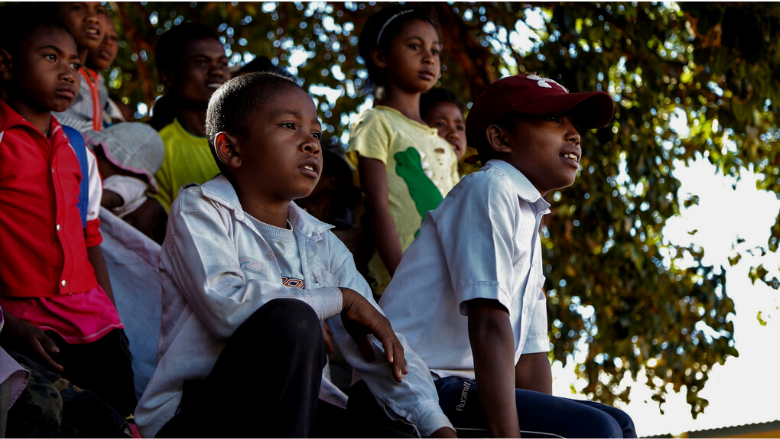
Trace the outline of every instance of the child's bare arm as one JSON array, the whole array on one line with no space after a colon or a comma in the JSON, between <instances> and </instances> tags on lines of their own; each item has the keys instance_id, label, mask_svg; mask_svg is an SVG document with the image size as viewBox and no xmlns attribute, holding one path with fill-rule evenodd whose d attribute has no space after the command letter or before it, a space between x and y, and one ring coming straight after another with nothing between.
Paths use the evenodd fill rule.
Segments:
<instances>
[{"instance_id":1,"label":"child's bare arm","mask_svg":"<svg viewBox=\"0 0 780 439\"><path fill-rule=\"evenodd\" d=\"M386 166L380 161L359 156L358 161L359 174L362 188L366 196L366 209L369 216L370 227L378 252L390 274L393 275L402 257L403 253L395 226L388 209L388 192Z\"/></svg>"},{"instance_id":2,"label":"child's bare arm","mask_svg":"<svg viewBox=\"0 0 780 439\"><path fill-rule=\"evenodd\" d=\"M98 284L102 287L115 306L115 302L106 263L102 252L99 246L87 247L88 259L93 267Z\"/></svg>"},{"instance_id":3,"label":"child's bare arm","mask_svg":"<svg viewBox=\"0 0 780 439\"><path fill-rule=\"evenodd\" d=\"M124 201L122 197L117 193L110 190L104 189L102 193L101 204L104 207L108 209L113 209L124 205Z\"/></svg>"},{"instance_id":4,"label":"child's bare arm","mask_svg":"<svg viewBox=\"0 0 780 439\"><path fill-rule=\"evenodd\" d=\"M515 384L516 388L540 392L552 395L552 380L551 365L546 352L530 354L523 354L515 367Z\"/></svg>"},{"instance_id":5,"label":"child's bare arm","mask_svg":"<svg viewBox=\"0 0 780 439\"><path fill-rule=\"evenodd\" d=\"M514 339L508 312L497 300L475 299L468 302L468 323L469 337L474 359L475 376L479 391L479 395L492 437L521 437L515 398Z\"/></svg>"}]
</instances>

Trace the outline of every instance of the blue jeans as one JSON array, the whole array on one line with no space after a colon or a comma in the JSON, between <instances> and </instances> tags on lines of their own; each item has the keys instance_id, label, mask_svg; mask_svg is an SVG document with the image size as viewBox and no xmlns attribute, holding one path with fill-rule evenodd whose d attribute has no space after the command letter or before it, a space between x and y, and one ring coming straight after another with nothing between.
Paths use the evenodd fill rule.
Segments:
<instances>
[{"instance_id":1,"label":"blue jeans","mask_svg":"<svg viewBox=\"0 0 780 439\"><path fill-rule=\"evenodd\" d=\"M619 409L595 402L567 399L533 391L516 389L516 400L519 423L523 437L550 437L635 438L636 434L633 422L628 414ZM490 435L475 381L459 377L446 377L435 381L442 409L462 437L485 437Z\"/></svg>"}]
</instances>

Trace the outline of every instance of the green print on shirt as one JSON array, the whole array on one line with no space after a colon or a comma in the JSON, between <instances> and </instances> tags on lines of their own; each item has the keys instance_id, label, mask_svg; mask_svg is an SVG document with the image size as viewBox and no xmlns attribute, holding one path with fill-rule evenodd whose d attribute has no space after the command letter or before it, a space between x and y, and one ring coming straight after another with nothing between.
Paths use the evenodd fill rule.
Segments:
<instances>
[{"instance_id":1,"label":"green print on shirt","mask_svg":"<svg viewBox=\"0 0 780 439\"><path fill-rule=\"evenodd\" d=\"M410 195L414 202L416 209L423 220L427 212L438 207L443 199L438 189L430 179L426 176L422 167L420 154L415 148L410 147L404 151L396 153L394 157L396 161L396 172L406 183L409 189ZM419 232L419 229L415 233L415 238Z\"/></svg>"}]
</instances>

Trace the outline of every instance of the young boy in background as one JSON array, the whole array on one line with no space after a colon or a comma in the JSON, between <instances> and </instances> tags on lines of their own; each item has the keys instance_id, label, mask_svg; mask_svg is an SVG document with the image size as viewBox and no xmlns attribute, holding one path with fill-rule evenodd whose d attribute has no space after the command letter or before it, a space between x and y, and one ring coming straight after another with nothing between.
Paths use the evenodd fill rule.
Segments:
<instances>
[{"instance_id":1,"label":"young boy in background","mask_svg":"<svg viewBox=\"0 0 780 439\"><path fill-rule=\"evenodd\" d=\"M76 153L52 112L68 109L79 90L79 70L81 64L76 43L62 22L30 14L17 13L6 7L0 25L0 76L8 97L0 104L0 241L3 247L0 265L0 302L5 312L19 319L23 338L34 341L37 348L24 352L50 370L59 373L75 384L92 390L124 415L131 414L136 403L128 342L114 304L104 258L99 246L102 240L98 216L101 194L100 182L94 157L87 152L89 175L83 175ZM89 179L89 203L84 217L78 208L81 179Z\"/></svg>"},{"instance_id":2,"label":"young boy in background","mask_svg":"<svg viewBox=\"0 0 780 439\"><path fill-rule=\"evenodd\" d=\"M336 341L350 365L358 371L388 410L416 425L425 436L455 434L439 407L429 374L417 356L403 346L373 300L368 284L359 274L346 247L328 230L332 227L315 219L291 201L307 196L316 187L323 165L320 143L322 131L312 98L290 79L271 73L251 73L233 79L219 89L209 104L206 132L222 175L202 185L185 188L172 206L167 235L162 247L163 318L158 351L158 365L136 411L136 421L146 437L229 436L307 437L318 410L328 405L317 401L326 356L320 320L327 319ZM343 436L352 425L337 425Z\"/></svg>"},{"instance_id":3,"label":"young boy in background","mask_svg":"<svg viewBox=\"0 0 780 439\"><path fill-rule=\"evenodd\" d=\"M62 2L49 5L51 15L62 21L66 26L75 40L77 45L81 66L79 70L80 80L80 86L78 94L69 108L54 113L61 124L69 126L81 132L91 129L97 131L103 130L103 109L107 106L108 98L108 92L103 84L104 80L99 73L88 66L87 62L89 52L98 48L101 44L105 35L105 7L99 2Z\"/></svg>"},{"instance_id":4,"label":"young boy in background","mask_svg":"<svg viewBox=\"0 0 780 439\"><path fill-rule=\"evenodd\" d=\"M477 151L467 146L466 124L464 116L465 108L463 103L450 90L442 88L435 88L423 94L420 101L420 114L429 126L437 128L439 136L448 141L452 146L458 161L458 173L462 177L478 170L480 166L476 162Z\"/></svg>"},{"instance_id":5,"label":"young boy in background","mask_svg":"<svg viewBox=\"0 0 780 439\"><path fill-rule=\"evenodd\" d=\"M422 357L434 377L442 408L456 427L495 437L517 437L531 433L544 433L567 437L636 437L631 417L620 410L597 403L571 400L552 396L551 366L548 358L549 344L539 230L540 222L551 206L542 198L549 191L570 186L575 180L582 151L578 129L604 127L612 118L613 106L610 96L604 92L570 93L557 82L531 74L504 78L490 85L473 105L466 125L470 144L476 146L484 168L463 178L436 209L427 215L419 235L407 251L380 303L395 329L405 334L410 346Z\"/></svg>"},{"instance_id":6,"label":"young boy in background","mask_svg":"<svg viewBox=\"0 0 780 439\"><path fill-rule=\"evenodd\" d=\"M161 81L168 91L166 99L173 98L169 103L175 119L159 131L165 145L165 156L162 166L155 176L159 187L158 198L167 212L182 186L192 183L201 184L213 178L220 172L211 154L205 132L206 113L209 101L214 91L230 78L228 59L216 33L206 25L195 23L184 23L164 33L156 45L155 61Z\"/></svg>"}]
</instances>

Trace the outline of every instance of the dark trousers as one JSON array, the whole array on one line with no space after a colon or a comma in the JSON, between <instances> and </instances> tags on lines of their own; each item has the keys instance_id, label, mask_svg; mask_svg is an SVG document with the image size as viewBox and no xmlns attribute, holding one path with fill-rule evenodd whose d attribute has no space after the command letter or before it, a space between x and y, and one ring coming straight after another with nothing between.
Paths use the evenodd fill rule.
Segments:
<instances>
[{"instance_id":1,"label":"dark trousers","mask_svg":"<svg viewBox=\"0 0 780 439\"><path fill-rule=\"evenodd\" d=\"M636 438L633 420L621 410L599 403L566 399L532 391L516 389L516 402L522 437L561 437ZM435 381L441 408L456 429L459 437L490 437L490 433L477 390L476 381L457 377L447 377ZM363 381L355 384L351 389L348 410L398 429L403 429L403 423L390 420L378 405Z\"/></svg>"},{"instance_id":2,"label":"dark trousers","mask_svg":"<svg viewBox=\"0 0 780 439\"><path fill-rule=\"evenodd\" d=\"M53 331L46 331L47 335L56 343L61 352L50 354L53 360L65 367L61 376L75 385L89 390L100 398L108 403L124 416L129 416L134 412L137 402L134 386L134 377L132 367L132 356L130 352L128 339L122 329L114 329L101 338L91 343L77 344L68 344L60 335Z\"/></svg>"},{"instance_id":3,"label":"dark trousers","mask_svg":"<svg viewBox=\"0 0 780 439\"><path fill-rule=\"evenodd\" d=\"M219 356L211 372L205 379L185 382L178 413L161 428L156 437L308 437L316 410L323 368L326 363L326 351L320 322L314 310L304 302L294 299L276 299L262 306L235 331Z\"/></svg>"}]
</instances>

